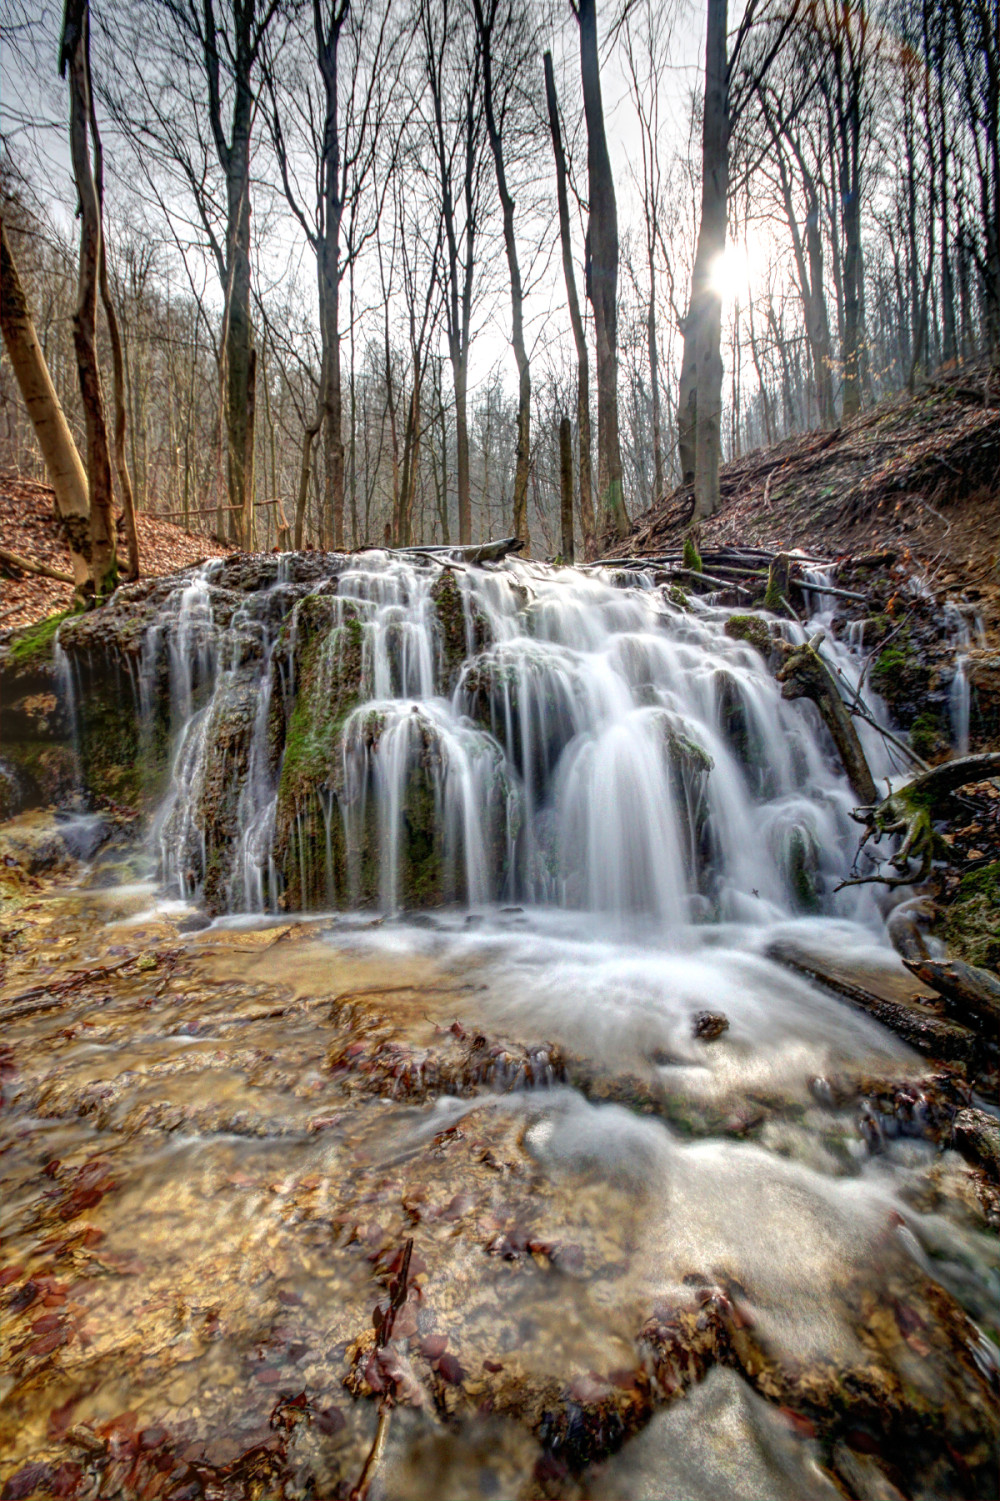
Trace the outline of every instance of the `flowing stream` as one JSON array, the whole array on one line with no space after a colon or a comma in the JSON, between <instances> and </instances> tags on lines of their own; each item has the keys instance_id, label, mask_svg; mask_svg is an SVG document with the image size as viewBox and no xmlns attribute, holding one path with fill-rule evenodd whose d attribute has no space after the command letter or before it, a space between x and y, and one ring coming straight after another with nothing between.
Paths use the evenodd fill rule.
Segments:
<instances>
[{"instance_id":1,"label":"flowing stream","mask_svg":"<svg viewBox=\"0 0 1000 1501\"><path fill-rule=\"evenodd\" d=\"M564 1496L736 1501L985 1495L994 1450L1000 1257L962 1159L927 1138L937 1087L925 1062L881 1024L778 960L788 944L902 998L914 987L887 943L872 887L836 888L855 856L854 800L813 706L784 698L761 653L726 630L732 610L671 594L653 579L524 563L472 569L376 551L337 560L270 559L261 586L236 588L223 563L209 563L166 597L135 661L135 700L152 745L157 712L169 729L166 790L144 847L96 858L78 883L54 890L25 917L38 974L99 973L53 1010L26 1011L7 1029L15 1059L2 1181L3 1282L20 1323L0 1373L5 1477L47 1464L44 1495L348 1496L373 1440L380 1391L397 1399L372 1497ZM412 1236L412 1284L383 1363L371 1327ZM901 770L876 729L858 725L877 783ZM862 659L829 638L827 660L853 687ZM774 626L794 642L830 623L818 594L815 620ZM9 989L33 972L15 947Z\"/></svg>"}]
</instances>

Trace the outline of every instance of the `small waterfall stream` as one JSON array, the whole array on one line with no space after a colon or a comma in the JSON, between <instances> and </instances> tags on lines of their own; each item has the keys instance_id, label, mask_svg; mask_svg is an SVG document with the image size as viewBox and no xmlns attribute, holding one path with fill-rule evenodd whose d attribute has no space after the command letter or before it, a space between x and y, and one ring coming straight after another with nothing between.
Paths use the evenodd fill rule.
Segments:
<instances>
[{"instance_id":1,"label":"small waterfall stream","mask_svg":"<svg viewBox=\"0 0 1000 1501\"><path fill-rule=\"evenodd\" d=\"M127 839L19 908L6 959L0 1293L13 1334L0 1352L0 1475L6 1496L300 1497L356 1494L389 1393L393 1415L375 1496L689 1496L694 1501L836 1501L837 1495L989 1498L995 1480L1000 1284L995 1195L956 1148L951 1122L980 1102L955 1067L918 1053L849 996L863 990L918 1012L913 980L887 942L874 887L837 888L858 848L852 793L814 705L783 698L754 623L799 644L827 627L823 653L850 697L866 660L860 632L835 639L828 594L814 593L802 622L754 617L668 589L650 575L515 562L476 568L378 551L214 560L188 576L122 590L109 635L95 610L58 655L85 765L96 731L124 720L150 770L149 856ZM874 726L857 725L878 784L904 770ZM93 684L133 694L138 720L86 712ZM412 1273L388 1346L375 1342L402 1266Z\"/></svg>"},{"instance_id":2,"label":"small waterfall stream","mask_svg":"<svg viewBox=\"0 0 1000 1501\"><path fill-rule=\"evenodd\" d=\"M853 850L852 797L812 706L785 700L759 652L725 632L730 611L694 599L678 604L649 578L517 562L475 569L375 551L338 560L308 582L294 582L286 562L262 587L233 598L219 583L220 564L208 564L169 599L143 646L140 701L147 714L154 678L166 664L173 730L170 785L153 828L163 878L185 899L208 893L217 910L248 911L375 904L387 912L451 901L473 906L516 902L648 917L667 930L707 914L755 922L805 908L863 917L868 896L832 891ZM877 732L861 727L876 779L896 771ZM825 649L847 682L857 682L857 659L831 638ZM311 737L307 773L292 779L293 735ZM783 621L780 628L791 640L804 639L804 628Z\"/></svg>"}]
</instances>

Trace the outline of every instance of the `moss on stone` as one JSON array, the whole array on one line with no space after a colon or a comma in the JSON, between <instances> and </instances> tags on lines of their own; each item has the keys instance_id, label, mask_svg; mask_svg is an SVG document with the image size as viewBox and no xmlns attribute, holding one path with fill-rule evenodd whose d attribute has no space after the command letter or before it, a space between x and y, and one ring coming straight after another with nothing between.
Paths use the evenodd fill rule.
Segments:
<instances>
[{"instance_id":1,"label":"moss on stone","mask_svg":"<svg viewBox=\"0 0 1000 1501\"><path fill-rule=\"evenodd\" d=\"M39 666L52 658L56 637L61 624L77 611L68 609L47 617L19 632L9 643L7 657L10 665L22 669L30 665Z\"/></svg>"},{"instance_id":2,"label":"moss on stone","mask_svg":"<svg viewBox=\"0 0 1000 1501\"><path fill-rule=\"evenodd\" d=\"M773 642L770 630L766 621L756 614L733 614L727 620L724 627L725 634L732 639L751 645L765 658L770 655Z\"/></svg>"},{"instance_id":3,"label":"moss on stone","mask_svg":"<svg viewBox=\"0 0 1000 1501\"><path fill-rule=\"evenodd\" d=\"M950 949L970 963L996 970L1000 969L1000 860L966 874L960 882L956 896L945 914L944 935Z\"/></svg>"},{"instance_id":4,"label":"moss on stone","mask_svg":"<svg viewBox=\"0 0 1000 1501\"><path fill-rule=\"evenodd\" d=\"M909 729L909 740L914 751L926 761L948 749L949 741L948 729L939 711L932 709L926 709L915 718Z\"/></svg>"},{"instance_id":5,"label":"moss on stone","mask_svg":"<svg viewBox=\"0 0 1000 1501\"><path fill-rule=\"evenodd\" d=\"M684 539L683 548L683 563L685 568L697 573L703 572L703 562L696 543L692 535L688 534Z\"/></svg>"},{"instance_id":6,"label":"moss on stone","mask_svg":"<svg viewBox=\"0 0 1000 1501\"><path fill-rule=\"evenodd\" d=\"M687 610L690 606L690 597L687 591L677 584L671 584L666 591L668 600L681 610Z\"/></svg>"}]
</instances>

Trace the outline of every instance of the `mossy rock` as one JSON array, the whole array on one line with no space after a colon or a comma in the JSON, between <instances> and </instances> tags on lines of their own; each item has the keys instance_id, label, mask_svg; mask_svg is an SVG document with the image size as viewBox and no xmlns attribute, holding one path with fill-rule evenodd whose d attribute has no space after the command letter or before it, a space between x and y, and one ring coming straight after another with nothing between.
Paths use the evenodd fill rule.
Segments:
<instances>
[{"instance_id":1,"label":"mossy rock","mask_svg":"<svg viewBox=\"0 0 1000 1501\"><path fill-rule=\"evenodd\" d=\"M30 668L35 669L52 661L57 636L60 626L74 614L74 610L65 610L52 615L19 631L12 636L5 649L3 666L7 670L23 671Z\"/></svg>"},{"instance_id":2,"label":"mossy rock","mask_svg":"<svg viewBox=\"0 0 1000 1501\"><path fill-rule=\"evenodd\" d=\"M438 666L439 682L442 692L451 693L461 674L465 661L483 650L492 638L486 618L471 600L467 601L453 569L445 569L431 587L431 596L434 606L437 624Z\"/></svg>"},{"instance_id":3,"label":"mossy rock","mask_svg":"<svg viewBox=\"0 0 1000 1501\"><path fill-rule=\"evenodd\" d=\"M910 725L909 732L910 745L917 754L926 761L945 754L950 747L950 736L949 727L938 709L931 707L918 714Z\"/></svg>"},{"instance_id":4,"label":"mossy rock","mask_svg":"<svg viewBox=\"0 0 1000 1501\"><path fill-rule=\"evenodd\" d=\"M966 874L961 880L955 897L945 913L943 933L950 950L971 964L985 967L996 971L1000 970L1000 860Z\"/></svg>"},{"instance_id":5,"label":"mossy rock","mask_svg":"<svg viewBox=\"0 0 1000 1501\"><path fill-rule=\"evenodd\" d=\"M769 626L761 616L754 614L733 614L725 621L724 632L731 639L745 643L753 647L765 658L769 658L773 645L773 640Z\"/></svg>"},{"instance_id":6,"label":"mossy rock","mask_svg":"<svg viewBox=\"0 0 1000 1501\"><path fill-rule=\"evenodd\" d=\"M296 691L293 707L285 725L275 828L275 858L284 878L286 907L299 911L331 902L328 874L331 865L343 873L345 855L341 816L330 807L344 795L343 736L348 719L361 702L365 660L365 630L354 605L323 594L306 597L298 611L292 668ZM279 734L272 729L270 739L274 751ZM327 859L327 841L334 841ZM272 703L277 703L281 696L272 694Z\"/></svg>"}]
</instances>

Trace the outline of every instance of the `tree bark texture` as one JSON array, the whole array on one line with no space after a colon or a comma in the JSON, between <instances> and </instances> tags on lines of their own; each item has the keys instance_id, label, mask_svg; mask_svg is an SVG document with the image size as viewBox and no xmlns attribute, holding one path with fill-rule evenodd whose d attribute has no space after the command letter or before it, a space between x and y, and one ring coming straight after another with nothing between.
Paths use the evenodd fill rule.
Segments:
<instances>
[{"instance_id":1,"label":"tree bark texture","mask_svg":"<svg viewBox=\"0 0 1000 1501\"><path fill-rule=\"evenodd\" d=\"M111 462L96 339L97 300L100 262L102 256L100 207L90 156L89 127L91 113L89 59L89 0L70 0L66 8L61 53L61 71L69 76L71 156L80 205L81 230L77 309L73 321L74 342L87 438L87 471L90 506L90 583L95 598L102 599L116 586L118 574Z\"/></svg>"},{"instance_id":2,"label":"tree bark texture","mask_svg":"<svg viewBox=\"0 0 1000 1501\"><path fill-rule=\"evenodd\" d=\"M629 521L625 506L618 415L617 295L619 248L616 198L604 124L597 35L596 0L580 0L578 9L582 85L588 140L589 215L586 250L586 288L594 313L597 366L599 528L603 534L619 541L629 533Z\"/></svg>"},{"instance_id":3,"label":"tree bark texture","mask_svg":"<svg viewBox=\"0 0 1000 1501\"><path fill-rule=\"evenodd\" d=\"M573 495L572 433L570 418L564 417L560 420L559 435L560 467L560 494L561 546L563 563L574 564Z\"/></svg>"},{"instance_id":4,"label":"tree bark texture","mask_svg":"<svg viewBox=\"0 0 1000 1501\"><path fill-rule=\"evenodd\" d=\"M577 398L579 491L579 513L584 555L587 562L596 558L598 550L594 514L591 458L592 448L591 440L589 351L578 297L572 252L567 185L567 171L560 124L551 53L544 54L544 72L548 112L555 162L562 259L568 306L577 355L578 375Z\"/></svg>"},{"instance_id":5,"label":"tree bark texture","mask_svg":"<svg viewBox=\"0 0 1000 1501\"><path fill-rule=\"evenodd\" d=\"M54 387L37 335L3 221L0 219L0 322L4 343L53 487L56 507L70 551L73 577L78 592L82 592L90 579L89 499L86 472Z\"/></svg>"}]
</instances>

